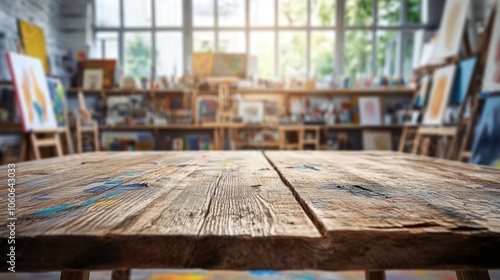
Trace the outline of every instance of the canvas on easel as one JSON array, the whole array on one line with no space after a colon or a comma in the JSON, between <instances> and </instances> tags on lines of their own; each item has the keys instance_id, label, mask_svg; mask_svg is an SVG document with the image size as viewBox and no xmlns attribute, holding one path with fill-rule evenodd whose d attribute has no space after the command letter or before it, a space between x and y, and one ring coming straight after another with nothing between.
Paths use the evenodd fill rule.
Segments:
<instances>
[{"instance_id":1,"label":"canvas on easel","mask_svg":"<svg viewBox=\"0 0 500 280\"><path fill-rule=\"evenodd\" d=\"M420 85L419 89L418 89L415 103L415 107L420 108L424 106L426 102L429 90L429 87L431 83L431 79L429 75L426 75L421 78Z\"/></svg>"},{"instance_id":2,"label":"canvas on easel","mask_svg":"<svg viewBox=\"0 0 500 280\"><path fill-rule=\"evenodd\" d=\"M18 107L22 121L23 131L29 135L29 140L33 148L35 159L41 159L40 147L55 147L57 156L63 156L62 147L59 135L63 130L58 127L46 78L44 73L41 61L38 59L14 53L7 53L6 56L10 73L16 93L16 98ZM53 137L42 139L38 138L39 135L49 135Z\"/></svg>"},{"instance_id":3,"label":"canvas on easel","mask_svg":"<svg viewBox=\"0 0 500 280\"><path fill-rule=\"evenodd\" d=\"M450 96L454 80L456 69L456 65L452 65L437 69L434 73L433 79L433 83L432 88L430 93L430 97L424 116L423 121L423 125L435 125L437 126L442 125L444 113L449 101Z\"/></svg>"},{"instance_id":4,"label":"canvas on easel","mask_svg":"<svg viewBox=\"0 0 500 280\"><path fill-rule=\"evenodd\" d=\"M51 97L52 103L58 126L65 130L66 140L70 153L73 153L73 143L71 135L71 132L68 120L68 107L65 89L61 81L61 80L53 78L47 78L49 92Z\"/></svg>"},{"instance_id":5,"label":"canvas on easel","mask_svg":"<svg viewBox=\"0 0 500 280\"><path fill-rule=\"evenodd\" d=\"M500 143L500 96L491 96L486 99L482 115L477 125L473 144L472 155L469 162L473 164L487 165L493 167L500 168L500 146L497 144Z\"/></svg>"},{"instance_id":6,"label":"canvas on easel","mask_svg":"<svg viewBox=\"0 0 500 280\"><path fill-rule=\"evenodd\" d=\"M14 53L7 53L6 56L14 86L16 92L18 108L21 116L24 132L29 132L44 129L57 129L57 123L51 100L47 82L41 61L38 59Z\"/></svg>"},{"instance_id":7,"label":"canvas on easel","mask_svg":"<svg viewBox=\"0 0 500 280\"><path fill-rule=\"evenodd\" d=\"M438 61L459 55L467 17L467 13L470 8L470 0L447 0L446 2L441 20L439 33L436 40L433 58Z\"/></svg>"},{"instance_id":8,"label":"canvas on easel","mask_svg":"<svg viewBox=\"0 0 500 280\"><path fill-rule=\"evenodd\" d=\"M495 5L496 7L496 16L491 31L487 57L483 81L482 92L496 92L500 91L500 1L497 0Z\"/></svg>"}]
</instances>

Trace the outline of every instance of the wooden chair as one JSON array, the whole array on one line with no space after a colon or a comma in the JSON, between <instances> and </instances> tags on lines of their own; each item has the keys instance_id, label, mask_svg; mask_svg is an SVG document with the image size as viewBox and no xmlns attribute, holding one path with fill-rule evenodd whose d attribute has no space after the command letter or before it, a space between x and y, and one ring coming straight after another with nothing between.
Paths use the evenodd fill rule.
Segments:
<instances>
[{"instance_id":1,"label":"wooden chair","mask_svg":"<svg viewBox=\"0 0 500 280\"><path fill-rule=\"evenodd\" d=\"M83 153L83 139L85 135L89 133L93 135L93 144L95 151L100 151L99 136L99 128L98 124L94 119L93 121L90 114L87 109L82 90L78 94L80 110L81 117L76 121L76 131L77 149L77 153Z\"/></svg>"}]
</instances>

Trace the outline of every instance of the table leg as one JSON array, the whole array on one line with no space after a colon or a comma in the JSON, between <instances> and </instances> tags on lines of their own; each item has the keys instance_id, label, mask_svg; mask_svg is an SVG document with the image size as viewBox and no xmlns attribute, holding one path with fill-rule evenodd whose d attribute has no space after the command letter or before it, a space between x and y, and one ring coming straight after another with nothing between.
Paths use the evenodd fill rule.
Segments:
<instances>
[{"instance_id":1,"label":"table leg","mask_svg":"<svg viewBox=\"0 0 500 280\"><path fill-rule=\"evenodd\" d=\"M456 270L457 280L490 280L490 276L489 275L488 270Z\"/></svg>"},{"instance_id":2,"label":"table leg","mask_svg":"<svg viewBox=\"0 0 500 280\"><path fill-rule=\"evenodd\" d=\"M379 270L381 271L365 271L365 279L368 280L385 280L386 278L385 271L383 270Z\"/></svg>"},{"instance_id":3,"label":"table leg","mask_svg":"<svg viewBox=\"0 0 500 280\"><path fill-rule=\"evenodd\" d=\"M60 279L63 280L89 280L90 271L85 271L81 270L83 271L63 271L62 270Z\"/></svg>"},{"instance_id":4,"label":"table leg","mask_svg":"<svg viewBox=\"0 0 500 280\"><path fill-rule=\"evenodd\" d=\"M112 280L130 280L130 271L129 269L125 269L123 270L113 270L112 275Z\"/></svg>"}]
</instances>

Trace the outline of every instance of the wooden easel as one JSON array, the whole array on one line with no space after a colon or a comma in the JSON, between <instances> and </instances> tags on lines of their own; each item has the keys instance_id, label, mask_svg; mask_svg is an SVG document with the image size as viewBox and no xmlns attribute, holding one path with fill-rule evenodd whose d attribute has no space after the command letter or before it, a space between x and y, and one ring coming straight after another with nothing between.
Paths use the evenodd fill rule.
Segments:
<instances>
[{"instance_id":1,"label":"wooden easel","mask_svg":"<svg viewBox=\"0 0 500 280\"><path fill-rule=\"evenodd\" d=\"M28 146L32 149L34 159L38 160L42 159L41 148L49 147L53 147L55 150L56 156L60 157L64 155L61 143L60 133L65 133L67 128L58 128L56 129L42 129L35 131L29 132L24 139L21 144L20 157L21 160L27 160L31 159L30 154L28 151Z\"/></svg>"},{"instance_id":2,"label":"wooden easel","mask_svg":"<svg viewBox=\"0 0 500 280\"><path fill-rule=\"evenodd\" d=\"M78 92L78 97L80 109L81 119L77 119L76 124L77 153L83 153L83 133L89 133L93 134L94 140L94 147L95 151L100 151L99 136L99 130L98 123L94 120L92 120L91 116L86 106L82 90Z\"/></svg>"},{"instance_id":3,"label":"wooden easel","mask_svg":"<svg viewBox=\"0 0 500 280\"><path fill-rule=\"evenodd\" d=\"M481 78L483 77L486 65L488 54L488 50L496 14L496 4L491 13L485 30L478 42L477 51L478 54L476 68L474 79L471 83L464 101L464 105L470 102L471 113L470 111L470 118L465 118L466 106L462 106L457 126L457 141L452 159L462 161L468 160L471 156L470 146L471 146L472 135L474 132L474 127L478 119L480 101L477 94L481 89L482 82Z\"/></svg>"},{"instance_id":4,"label":"wooden easel","mask_svg":"<svg viewBox=\"0 0 500 280\"><path fill-rule=\"evenodd\" d=\"M413 144L412 153L415 154L422 153L420 154L429 156L432 150L432 156L437 157L442 157L446 159L454 159L456 154L456 150L463 135L463 130L459 128L463 122L466 105L465 100L475 94L469 89L465 99L460 106L460 114L457 122L457 126L449 127L427 127L420 125L416 133L415 140ZM463 38L463 42L466 53L465 59L473 56L468 38L468 34L467 30L464 30ZM443 65L448 65L458 63L461 58L457 56L448 59ZM473 72L473 77L477 77L478 73L477 63L476 68ZM442 152L442 146L446 140L446 150L444 154ZM434 150L430 145L434 142ZM481 52L480 48L477 52ZM475 107L471 109L474 111ZM422 110L422 117L424 113Z\"/></svg>"}]
</instances>

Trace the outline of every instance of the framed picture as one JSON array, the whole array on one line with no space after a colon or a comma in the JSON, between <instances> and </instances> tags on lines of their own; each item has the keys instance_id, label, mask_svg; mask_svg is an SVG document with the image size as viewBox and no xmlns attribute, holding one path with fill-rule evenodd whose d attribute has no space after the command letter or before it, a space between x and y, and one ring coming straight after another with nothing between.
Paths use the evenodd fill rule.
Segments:
<instances>
[{"instance_id":1,"label":"framed picture","mask_svg":"<svg viewBox=\"0 0 500 280\"><path fill-rule=\"evenodd\" d=\"M359 105L360 125L382 125L382 117L380 103L380 99L377 97L359 97Z\"/></svg>"},{"instance_id":2,"label":"framed picture","mask_svg":"<svg viewBox=\"0 0 500 280\"><path fill-rule=\"evenodd\" d=\"M203 123L213 123L217 122L218 101L218 97L214 96L199 96L197 101L198 103L197 110L198 108L198 120Z\"/></svg>"},{"instance_id":3,"label":"framed picture","mask_svg":"<svg viewBox=\"0 0 500 280\"><path fill-rule=\"evenodd\" d=\"M486 99L481 118L480 119L476 127L474 141L472 149L472 155L469 162L475 164L486 165L498 168L500 168L500 95L491 96Z\"/></svg>"},{"instance_id":4,"label":"framed picture","mask_svg":"<svg viewBox=\"0 0 500 280\"><path fill-rule=\"evenodd\" d=\"M423 125L442 125L444 113L449 102L449 99L451 92L453 86L456 69L456 65L451 65L441 68L437 69L434 73L433 79L433 83L432 88L430 93L430 97L425 113L423 120Z\"/></svg>"},{"instance_id":5,"label":"framed picture","mask_svg":"<svg viewBox=\"0 0 500 280\"><path fill-rule=\"evenodd\" d=\"M491 33L488 51L488 55L484 74L482 92L500 92L500 1L496 1L496 14L495 19Z\"/></svg>"},{"instance_id":6,"label":"framed picture","mask_svg":"<svg viewBox=\"0 0 500 280\"><path fill-rule=\"evenodd\" d=\"M83 89L92 90L101 90L103 87L103 70L101 69L85 69L84 71L83 84Z\"/></svg>"},{"instance_id":7,"label":"framed picture","mask_svg":"<svg viewBox=\"0 0 500 280\"><path fill-rule=\"evenodd\" d=\"M437 38L433 56L435 60L443 60L447 58L459 55L461 45L463 37L467 14L470 8L470 0L446 0L443 14L440 25L439 33Z\"/></svg>"},{"instance_id":8,"label":"framed picture","mask_svg":"<svg viewBox=\"0 0 500 280\"><path fill-rule=\"evenodd\" d=\"M27 132L43 129L57 129L57 124L55 115L53 109L47 82L41 61L38 59L14 53L6 53L10 73L16 93L18 107L21 117L24 131Z\"/></svg>"},{"instance_id":9,"label":"framed picture","mask_svg":"<svg viewBox=\"0 0 500 280\"><path fill-rule=\"evenodd\" d=\"M366 150L392 150L392 136L390 131L381 131L367 130L363 130L363 135L362 133L363 141L363 149Z\"/></svg>"},{"instance_id":10,"label":"framed picture","mask_svg":"<svg viewBox=\"0 0 500 280\"><path fill-rule=\"evenodd\" d=\"M247 54L232 54L218 53L215 54L214 75L218 77L237 77L243 79L247 77Z\"/></svg>"},{"instance_id":11,"label":"framed picture","mask_svg":"<svg viewBox=\"0 0 500 280\"><path fill-rule=\"evenodd\" d=\"M84 82L84 72L89 69L102 70L103 74L102 83L102 88L108 89L113 88L115 84L115 80L116 60L107 60L104 59L100 60L91 60L79 61L77 64L77 70L78 74L77 81L78 86L83 86Z\"/></svg>"},{"instance_id":12,"label":"framed picture","mask_svg":"<svg viewBox=\"0 0 500 280\"><path fill-rule=\"evenodd\" d=\"M68 112L68 107L66 95L62 82L58 79L52 78L47 78L48 87L57 123L59 127L65 127L67 122Z\"/></svg>"},{"instance_id":13,"label":"framed picture","mask_svg":"<svg viewBox=\"0 0 500 280\"><path fill-rule=\"evenodd\" d=\"M420 108L424 106L426 101L429 90L429 88L431 81L429 75L426 75L421 78L419 90L418 90L416 99L415 103L415 107Z\"/></svg>"},{"instance_id":14,"label":"framed picture","mask_svg":"<svg viewBox=\"0 0 500 280\"><path fill-rule=\"evenodd\" d=\"M214 72L214 70L215 54L211 53L193 53L193 71L194 75L196 75L201 78L204 78L208 76L212 76Z\"/></svg>"},{"instance_id":15,"label":"framed picture","mask_svg":"<svg viewBox=\"0 0 500 280\"><path fill-rule=\"evenodd\" d=\"M255 102L241 101L239 104L238 113L245 123L262 123L264 114L264 106L263 102Z\"/></svg>"}]
</instances>

